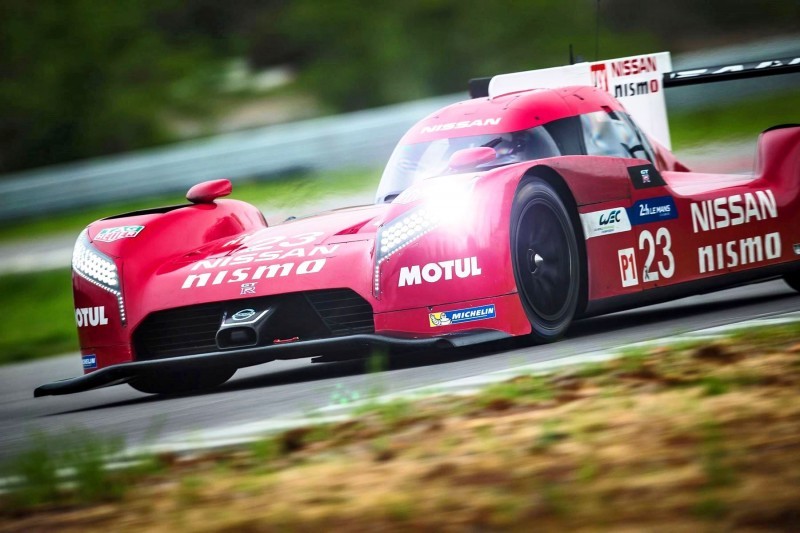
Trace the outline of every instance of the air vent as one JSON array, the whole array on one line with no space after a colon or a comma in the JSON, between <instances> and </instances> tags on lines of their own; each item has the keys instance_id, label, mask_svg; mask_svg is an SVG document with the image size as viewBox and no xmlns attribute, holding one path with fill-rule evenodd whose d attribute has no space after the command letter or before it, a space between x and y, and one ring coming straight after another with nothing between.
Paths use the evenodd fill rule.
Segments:
<instances>
[{"instance_id":1,"label":"air vent","mask_svg":"<svg viewBox=\"0 0 800 533\"><path fill-rule=\"evenodd\" d=\"M326 325L331 332L332 336L338 336L362 333L374 333L374 326L373 311L370 304L353 291L349 289L318 291L305 293L307 297Z\"/></svg>"},{"instance_id":2,"label":"air vent","mask_svg":"<svg viewBox=\"0 0 800 533\"><path fill-rule=\"evenodd\" d=\"M220 351L216 338L224 317L246 308L259 309L276 308L260 331L260 346L268 346L290 339L309 340L374 332L373 312L370 304L350 289L334 289L228 301L184 307L155 312L148 316L136 330L133 336L136 360L150 360Z\"/></svg>"}]
</instances>

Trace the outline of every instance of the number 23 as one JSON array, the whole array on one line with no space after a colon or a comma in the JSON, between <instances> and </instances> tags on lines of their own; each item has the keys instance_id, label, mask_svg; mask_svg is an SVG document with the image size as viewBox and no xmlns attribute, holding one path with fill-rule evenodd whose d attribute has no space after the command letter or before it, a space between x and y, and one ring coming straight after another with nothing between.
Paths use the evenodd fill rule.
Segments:
<instances>
[{"instance_id":1,"label":"number 23","mask_svg":"<svg viewBox=\"0 0 800 533\"><path fill-rule=\"evenodd\" d=\"M649 230L645 230L640 233L639 240L639 250L647 250L647 257L644 264L642 280L645 282L654 281L659 281L659 274L665 278L670 278L674 275L675 266L674 257L671 251L671 236L669 232L666 228L662 227L656 231L655 239ZM659 260L657 265L658 272L651 271L653 262L655 257L655 251L656 247L662 248L662 252L664 256L664 260Z\"/></svg>"}]
</instances>

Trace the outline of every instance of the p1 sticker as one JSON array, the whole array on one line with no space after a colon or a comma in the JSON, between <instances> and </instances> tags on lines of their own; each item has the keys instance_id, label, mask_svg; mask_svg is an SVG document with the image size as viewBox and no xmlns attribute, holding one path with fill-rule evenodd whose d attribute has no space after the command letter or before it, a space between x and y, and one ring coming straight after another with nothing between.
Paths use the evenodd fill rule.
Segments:
<instances>
[{"instance_id":1,"label":"p1 sticker","mask_svg":"<svg viewBox=\"0 0 800 533\"><path fill-rule=\"evenodd\" d=\"M634 248L627 248L618 251L622 287L627 287L637 285L639 284Z\"/></svg>"},{"instance_id":2,"label":"p1 sticker","mask_svg":"<svg viewBox=\"0 0 800 533\"><path fill-rule=\"evenodd\" d=\"M83 355L82 359L83 369L93 369L97 368L96 355L92 354L87 355Z\"/></svg>"}]
</instances>

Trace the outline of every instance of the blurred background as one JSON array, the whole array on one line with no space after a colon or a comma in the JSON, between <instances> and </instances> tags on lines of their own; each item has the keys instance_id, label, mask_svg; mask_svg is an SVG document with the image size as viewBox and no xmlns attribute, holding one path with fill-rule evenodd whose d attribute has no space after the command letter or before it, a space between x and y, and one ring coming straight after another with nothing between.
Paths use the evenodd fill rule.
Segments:
<instances>
[{"instance_id":1,"label":"blurred background","mask_svg":"<svg viewBox=\"0 0 800 533\"><path fill-rule=\"evenodd\" d=\"M376 0L321 2L313 0L171 0L124 0L112 3L87 0L0 1L0 108L0 174L150 147L198 136L392 104L462 91L469 77L566 64L569 44L586 60L668 50L675 55L799 32L800 3L781 1L754 2L721 0L642 3L631 0L529 0L492 3L464 0L411 0L399 3Z\"/></svg>"},{"instance_id":2,"label":"blurred background","mask_svg":"<svg viewBox=\"0 0 800 533\"><path fill-rule=\"evenodd\" d=\"M324 530L369 531L370 508L389 530L409 530L418 516L457 522L460 516L499 517L500 522L475 522L477 530L503 530L516 520L558 532L560 523L610 525L631 515L659 530L681 530L736 529L712 521L728 514L749 530L798 530L800 413L797 407L798 329L768 330L758 342L698 340L709 345L667 358L663 348L630 348L618 362L588 364L576 374L531 375L490 387L470 405L444 397L441 423L401 397L381 403L383 393L411 391L462 377L458 397L479 378L525 365L625 344L798 309L797 297L779 281L620 315L598 317L579 334L548 347L436 357L426 353L400 360L315 365L304 359L239 371L235 383L209 394L159 398L116 387L50 400L31 398L35 385L81 374L70 268L74 238L92 220L133 210L180 203L191 184L226 176L235 182L232 197L256 204L271 224L324 209L371 202L385 162L396 142L411 125L444 105L467 98L467 79L568 64L571 46L577 62L670 51L675 69L800 56L800 0L673 0L667 3L624 0L0 0L0 371L0 531L93 528L124 530L167 513L176 530L204 529L312 528L318 522L283 521L326 506L356 518L350 524L314 514ZM666 93L673 150L692 170L725 173L751 172L758 133L775 124L800 123L800 73L670 90ZM104 503L124 493L102 473L102 456L163 438L210 446L235 439L263 423L280 428L300 411L314 426L258 441L229 455L166 455L153 462L152 499ZM53 500L65 515L31 511L32 527L4 527L3 493L22 478L35 490L32 502ZM359 399L367 399L360 421L337 434L318 424ZM105 502L95 509L63 506L59 475L72 471L80 499ZM356 442L352 464L324 442ZM409 476L392 496L390 469ZM300 485L285 485L279 475L284 468ZM294 454L305 446L323 459ZM250 521L265 509L275 520ZM568 411L583 398L587 410ZM777 354L770 342L786 344Z\"/></svg>"},{"instance_id":3,"label":"blurred background","mask_svg":"<svg viewBox=\"0 0 800 533\"><path fill-rule=\"evenodd\" d=\"M226 176L235 181L234 197L255 203L271 222L317 210L371 201L382 167L395 143L410 125L441 106L465 98L468 78L568 64L570 44L578 60L592 60L671 50L675 69L800 55L800 2L720 0L643 3L630 0L521 0L490 3L467 0L355 0L327 2L312 0L120 0L112 3L93 0L0 0L0 292L6 305L25 311L39 290L51 304L57 322L35 339L13 320L0 329L0 361L13 361L75 349L74 326L70 317L68 269L74 236L91 220L130 210L179 201L189 185ZM800 122L800 74L673 90L668 95L673 146L690 168L726 172L746 171L751 167L755 138L762 129L778 123Z\"/></svg>"}]
</instances>

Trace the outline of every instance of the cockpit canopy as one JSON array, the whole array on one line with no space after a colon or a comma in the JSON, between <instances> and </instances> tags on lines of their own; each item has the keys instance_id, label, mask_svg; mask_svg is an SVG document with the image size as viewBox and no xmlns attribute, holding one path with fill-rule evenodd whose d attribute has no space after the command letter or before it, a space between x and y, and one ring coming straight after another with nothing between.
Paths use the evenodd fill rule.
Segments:
<instances>
[{"instance_id":1,"label":"cockpit canopy","mask_svg":"<svg viewBox=\"0 0 800 533\"><path fill-rule=\"evenodd\" d=\"M604 110L555 120L546 124L514 132L447 137L423 142L401 143L396 147L385 168L376 196L376 203L390 202L404 190L420 180L465 171L463 168L455 169L449 168L450 157L457 151L469 148L492 147L497 155L495 159L467 170L480 172L511 164L564 155L594 155L645 159L654 162L653 151L645 135L633 122L628 115L622 112Z\"/></svg>"},{"instance_id":2,"label":"cockpit canopy","mask_svg":"<svg viewBox=\"0 0 800 533\"><path fill-rule=\"evenodd\" d=\"M439 139L434 141L398 146L392 155L383 174L378 192L378 201L386 201L419 180L444 175L452 172L448 164L451 156L459 150L478 147L489 147L494 149L497 155L495 159L469 170L483 171L509 164L559 155L559 148L554 140L544 127L540 126L526 130L502 134L491 134Z\"/></svg>"}]
</instances>

